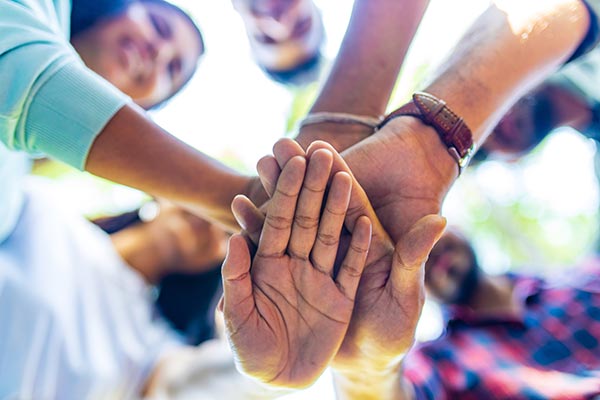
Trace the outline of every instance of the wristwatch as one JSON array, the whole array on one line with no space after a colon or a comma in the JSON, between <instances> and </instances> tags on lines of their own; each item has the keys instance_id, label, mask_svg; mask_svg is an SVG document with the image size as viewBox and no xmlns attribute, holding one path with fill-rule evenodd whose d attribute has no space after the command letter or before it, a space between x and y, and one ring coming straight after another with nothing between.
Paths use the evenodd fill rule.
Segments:
<instances>
[{"instance_id":1,"label":"wristwatch","mask_svg":"<svg viewBox=\"0 0 600 400\"><path fill-rule=\"evenodd\" d=\"M413 93L412 101L385 116L385 117L378 127L379 129L392 119L402 116L411 116L419 119L424 123L434 128L440 137L442 141L447 147L450 154L456 161L458 165L460 175L462 171L468 164L475 151L475 146L473 142L472 133L466 123L449 108L444 101L428 93L420 92Z\"/></svg>"}]
</instances>

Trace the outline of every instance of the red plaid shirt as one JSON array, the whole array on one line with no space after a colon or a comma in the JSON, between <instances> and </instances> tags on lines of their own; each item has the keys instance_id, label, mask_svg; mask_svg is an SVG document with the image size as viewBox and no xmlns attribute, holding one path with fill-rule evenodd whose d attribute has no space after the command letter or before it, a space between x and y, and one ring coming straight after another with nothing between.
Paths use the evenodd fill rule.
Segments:
<instances>
[{"instance_id":1,"label":"red plaid shirt","mask_svg":"<svg viewBox=\"0 0 600 400\"><path fill-rule=\"evenodd\" d=\"M409 353L405 362L405 375L413 384L418 399L590 399L600 395L600 259L595 259L567 280L551 283L538 278L510 275L514 283L514 294L523 306L523 314L518 317L474 315L465 309L452 309L445 333L436 340L422 344Z\"/></svg>"}]
</instances>

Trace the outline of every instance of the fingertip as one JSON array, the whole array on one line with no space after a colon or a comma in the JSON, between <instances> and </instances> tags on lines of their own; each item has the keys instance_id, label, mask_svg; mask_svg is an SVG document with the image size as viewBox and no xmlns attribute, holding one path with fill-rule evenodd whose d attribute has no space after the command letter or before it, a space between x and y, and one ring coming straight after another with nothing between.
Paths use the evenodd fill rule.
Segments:
<instances>
[{"instance_id":1,"label":"fingertip","mask_svg":"<svg viewBox=\"0 0 600 400\"><path fill-rule=\"evenodd\" d=\"M233 198L231 205L231 210L233 215L237 222L243 230L247 230L247 222L245 218L245 212L248 206L248 202L252 203L245 195L239 194Z\"/></svg>"},{"instance_id":2,"label":"fingertip","mask_svg":"<svg viewBox=\"0 0 600 400\"><path fill-rule=\"evenodd\" d=\"M300 156L304 157L306 154L302 147L295 140L288 138L282 138L275 143L273 147L273 153L277 162L281 168L294 156Z\"/></svg>"},{"instance_id":3,"label":"fingertip","mask_svg":"<svg viewBox=\"0 0 600 400\"><path fill-rule=\"evenodd\" d=\"M306 158L302 156L294 156L288 161L283 170L289 170L293 172L297 176L301 175L303 180L305 174L306 168Z\"/></svg>"},{"instance_id":4,"label":"fingertip","mask_svg":"<svg viewBox=\"0 0 600 400\"><path fill-rule=\"evenodd\" d=\"M333 146L326 142L321 140L316 140L311 143L308 147L306 152L307 156L311 157L314 152L321 149L325 149L330 151L334 150Z\"/></svg>"},{"instance_id":5,"label":"fingertip","mask_svg":"<svg viewBox=\"0 0 600 400\"><path fill-rule=\"evenodd\" d=\"M259 178L265 190L269 196L272 196L277 179L281 172L279 165L275 157L269 155L261 158L257 163L256 167Z\"/></svg>"},{"instance_id":6,"label":"fingertip","mask_svg":"<svg viewBox=\"0 0 600 400\"><path fill-rule=\"evenodd\" d=\"M372 235L372 223L370 219L365 215L361 215L357 220L354 229L353 237L356 234L357 240L366 245L367 249L370 247Z\"/></svg>"},{"instance_id":7,"label":"fingertip","mask_svg":"<svg viewBox=\"0 0 600 400\"><path fill-rule=\"evenodd\" d=\"M249 269L249 250L246 241L242 235L236 233L229 238L225 259L223 263L222 270L223 277L227 279L234 278L242 272Z\"/></svg>"}]
</instances>

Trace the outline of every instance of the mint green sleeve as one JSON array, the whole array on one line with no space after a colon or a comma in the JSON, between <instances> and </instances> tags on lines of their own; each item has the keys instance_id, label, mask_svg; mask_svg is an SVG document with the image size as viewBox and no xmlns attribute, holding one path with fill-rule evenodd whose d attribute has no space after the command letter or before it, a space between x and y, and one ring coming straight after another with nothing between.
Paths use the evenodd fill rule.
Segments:
<instances>
[{"instance_id":1,"label":"mint green sleeve","mask_svg":"<svg viewBox=\"0 0 600 400\"><path fill-rule=\"evenodd\" d=\"M67 63L54 72L32 96L31 101L22 118L19 133L26 150L30 151L41 152L77 168L84 169L87 156L94 140L115 113L131 100L110 84L77 61Z\"/></svg>"},{"instance_id":2,"label":"mint green sleeve","mask_svg":"<svg viewBox=\"0 0 600 400\"><path fill-rule=\"evenodd\" d=\"M36 154L44 154L80 169L84 168L89 151L96 137L119 109L132 101L109 83L86 67L66 39L31 11L10 2L0 4L0 75L0 140L10 149Z\"/></svg>"}]
</instances>

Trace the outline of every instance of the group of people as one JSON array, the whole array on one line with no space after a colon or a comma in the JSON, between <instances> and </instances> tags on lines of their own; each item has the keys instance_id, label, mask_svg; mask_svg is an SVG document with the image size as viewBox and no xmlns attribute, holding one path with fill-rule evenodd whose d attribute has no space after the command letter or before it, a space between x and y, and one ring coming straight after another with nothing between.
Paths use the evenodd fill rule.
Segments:
<instances>
[{"instance_id":1,"label":"group of people","mask_svg":"<svg viewBox=\"0 0 600 400\"><path fill-rule=\"evenodd\" d=\"M427 6L428 0L355 0L352 16L339 52L313 106L301 125L296 140L281 139L257 165L258 176L243 176L173 138L149 119L144 111L167 101L190 80L205 47L200 30L184 11L162 0L89 1L85 0L1 0L0 5L0 80L6 89L0 103L0 394L2 398L151 398L176 382L180 390L206 383L195 374L207 353L186 343L167 321L156 316L150 286L171 273L211 269L225 256L221 271L223 294L216 307L223 314L225 333L239 370L265 397L277 395L275 388L303 388L313 383L327 367L332 369L337 396L342 399L472 398L541 399L593 398L600 395L600 303L597 261L558 283L518 275L492 276L485 274L466 238L439 215L443 199L474 153L524 155L556 126L570 125L595 138L597 110L592 62L600 37L600 2L594 0L496 1L474 23L424 89L406 105L386 115L386 107L405 56ZM243 19L256 61L274 79L299 84L319 68L323 26L312 0L233 0ZM31 155L43 154L163 199L157 219L108 235L52 200L51 185L26 178ZM446 306L449 325L441 339L414 347L415 333L426 292Z\"/></svg>"}]
</instances>

